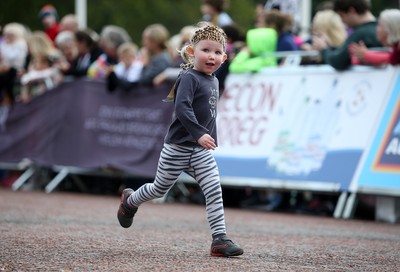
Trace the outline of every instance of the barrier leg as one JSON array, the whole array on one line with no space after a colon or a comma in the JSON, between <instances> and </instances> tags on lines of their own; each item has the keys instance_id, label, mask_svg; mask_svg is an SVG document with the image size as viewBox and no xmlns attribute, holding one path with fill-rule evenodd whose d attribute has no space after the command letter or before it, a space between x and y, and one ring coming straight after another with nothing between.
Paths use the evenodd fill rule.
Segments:
<instances>
[{"instance_id":1,"label":"barrier leg","mask_svg":"<svg viewBox=\"0 0 400 272\"><path fill-rule=\"evenodd\" d=\"M187 188L184 183L178 181L177 183L176 181L176 184L178 188L185 197L188 197L190 194L189 190Z\"/></svg>"},{"instance_id":2,"label":"barrier leg","mask_svg":"<svg viewBox=\"0 0 400 272\"><path fill-rule=\"evenodd\" d=\"M13 191L17 191L34 173L35 171L33 167L30 167L12 184L12 189Z\"/></svg>"},{"instance_id":3,"label":"barrier leg","mask_svg":"<svg viewBox=\"0 0 400 272\"><path fill-rule=\"evenodd\" d=\"M341 218L343 213L343 212L346 202L348 196L347 192L342 192L339 197L333 214L334 218Z\"/></svg>"},{"instance_id":4,"label":"barrier leg","mask_svg":"<svg viewBox=\"0 0 400 272\"><path fill-rule=\"evenodd\" d=\"M345 219L349 219L353 217L356 208L357 202L357 197L356 193L351 193L347 200L346 204L343 214L343 216L341 216Z\"/></svg>"},{"instance_id":5,"label":"barrier leg","mask_svg":"<svg viewBox=\"0 0 400 272\"><path fill-rule=\"evenodd\" d=\"M68 169L67 168L63 168L49 183L45 188L45 192L48 193L52 192L61 182L69 173Z\"/></svg>"},{"instance_id":6,"label":"barrier leg","mask_svg":"<svg viewBox=\"0 0 400 272\"><path fill-rule=\"evenodd\" d=\"M72 180L75 184L80 190L82 192L86 192L88 191L87 188L80 178L75 175L71 175Z\"/></svg>"}]
</instances>

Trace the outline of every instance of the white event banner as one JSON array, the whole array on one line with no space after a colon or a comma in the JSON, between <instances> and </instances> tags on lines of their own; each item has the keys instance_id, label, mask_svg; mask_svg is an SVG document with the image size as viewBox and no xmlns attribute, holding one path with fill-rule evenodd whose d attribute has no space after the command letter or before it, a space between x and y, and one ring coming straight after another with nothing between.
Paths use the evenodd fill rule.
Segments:
<instances>
[{"instance_id":1,"label":"white event banner","mask_svg":"<svg viewBox=\"0 0 400 272\"><path fill-rule=\"evenodd\" d=\"M250 178L306 182L325 182L339 184L339 190L347 190L355 171L386 103L395 77L395 70L391 68L374 69L358 67L350 71L338 72L327 66L313 66L284 69L280 68L269 68L254 74L230 74L226 81L226 87L221 97L218 108L218 147L214 153L219 166L221 177L242 178Z\"/></svg>"}]
</instances>

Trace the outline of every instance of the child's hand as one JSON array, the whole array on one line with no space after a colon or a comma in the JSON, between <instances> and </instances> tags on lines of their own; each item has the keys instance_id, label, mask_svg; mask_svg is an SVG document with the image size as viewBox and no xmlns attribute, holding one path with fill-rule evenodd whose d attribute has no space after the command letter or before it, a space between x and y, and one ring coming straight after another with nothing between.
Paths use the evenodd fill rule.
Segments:
<instances>
[{"instance_id":1,"label":"child's hand","mask_svg":"<svg viewBox=\"0 0 400 272\"><path fill-rule=\"evenodd\" d=\"M114 66L112 65L108 65L104 67L104 72L106 77L107 76L112 72L114 71Z\"/></svg>"},{"instance_id":2,"label":"child's hand","mask_svg":"<svg viewBox=\"0 0 400 272\"><path fill-rule=\"evenodd\" d=\"M215 140L208 134L204 134L203 136L198 139L198 143L203 147L208 150L214 150L216 147Z\"/></svg>"}]
</instances>

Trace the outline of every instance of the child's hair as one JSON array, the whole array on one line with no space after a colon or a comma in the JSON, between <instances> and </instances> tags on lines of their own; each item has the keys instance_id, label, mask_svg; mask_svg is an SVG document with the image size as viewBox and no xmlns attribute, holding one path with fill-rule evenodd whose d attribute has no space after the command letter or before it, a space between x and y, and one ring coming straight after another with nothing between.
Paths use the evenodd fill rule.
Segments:
<instances>
[{"instance_id":1,"label":"child's hair","mask_svg":"<svg viewBox=\"0 0 400 272\"><path fill-rule=\"evenodd\" d=\"M4 35L9 33L14 35L16 39L16 40L25 39L27 35L27 31L25 27L22 24L18 23L9 23L5 25L3 29L3 35Z\"/></svg>"},{"instance_id":2,"label":"child's hair","mask_svg":"<svg viewBox=\"0 0 400 272\"><path fill-rule=\"evenodd\" d=\"M289 31L292 27L294 21L292 15L285 13L275 9L270 9L272 10L267 10L265 13L265 24L267 27L271 27L273 28L280 34L284 32Z\"/></svg>"},{"instance_id":3,"label":"child's hair","mask_svg":"<svg viewBox=\"0 0 400 272\"><path fill-rule=\"evenodd\" d=\"M124 54L128 52L133 52L135 55L138 49L137 45L131 42L126 42L124 43L118 47L117 51L117 55L120 57Z\"/></svg>"},{"instance_id":4,"label":"child's hair","mask_svg":"<svg viewBox=\"0 0 400 272\"><path fill-rule=\"evenodd\" d=\"M198 23L198 28L190 39L190 42L182 47L180 51L179 51L182 58L188 65L181 66L186 69L192 66L193 60L189 56L187 49L192 46L195 46L199 41L204 40L211 40L220 43L223 47L224 52L226 49L227 37L224 31L220 27L204 22Z\"/></svg>"},{"instance_id":5,"label":"child's hair","mask_svg":"<svg viewBox=\"0 0 400 272\"><path fill-rule=\"evenodd\" d=\"M313 19L312 26L314 31L322 32L322 33L326 34L329 40L328 41L329 46L337 48L344 42L347 36L346 28L343 22L338 14L332 10L321 10L323 11L318 11L315 15Z\"/></svg>"},{"instance_id":6,"label":"child's hair","mask_svg":"<svg viewBox=\"0 0 400 272\"><path fill-rule=\"evenodd\" d=\"M58 58L60 53L58 51L51 40L50 39L43 31L35 31L29 36L28 41L28 45L30 53L32 57L45 57L53 60L56 58Z\"/></svg>"}]
</instances>

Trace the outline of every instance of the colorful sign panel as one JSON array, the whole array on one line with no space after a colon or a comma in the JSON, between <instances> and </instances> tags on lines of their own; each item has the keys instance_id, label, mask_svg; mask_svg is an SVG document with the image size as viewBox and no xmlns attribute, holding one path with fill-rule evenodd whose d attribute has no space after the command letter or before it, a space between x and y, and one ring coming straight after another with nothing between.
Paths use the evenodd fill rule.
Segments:
<instances>
[{"instance_id":1,"label":"colorful sign panel","mask_svg":"<svg viewBox=\"0 0 400 272\"><path fill-rule=\"evenodd\" d=\"M398 73L396 82L394 86L390 97L377 131L373 139L372 145L367 154L366 159L359 176L356 180L356 186L362 191L370 191L394 194L400 195L400 74Z\"/></svg>"}]
</instances>

